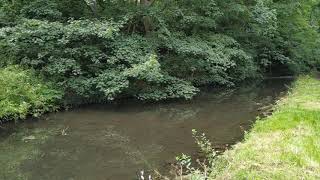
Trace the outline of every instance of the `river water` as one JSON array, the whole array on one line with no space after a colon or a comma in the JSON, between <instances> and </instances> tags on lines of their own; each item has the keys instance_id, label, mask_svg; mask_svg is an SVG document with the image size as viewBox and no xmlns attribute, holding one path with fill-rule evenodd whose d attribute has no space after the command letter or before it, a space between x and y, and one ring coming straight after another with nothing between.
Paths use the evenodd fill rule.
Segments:
<instances>
[{"instance_id":1,"label":"river water","mask_svg":"<svg viewBox=\"0 0 320 180\"><path fill-rule=\"evenodd\" d=\"M286 91L290 81L281 79L272 79L261 83L243 87L235 90L215 90L208 88L193 100L150 104L132 101L106 105L91 105L68 111L49 114L35 122L27 122L14 125L25 128L60 128L60 131L40 147L42 153L40 157L27 160L21 164L21 169L29 175L31 180L120 180L135 179L137 172L142 169L146 170L157 169L164 173L170 163L174 161L175 157L182 153L194 155L198 152L191 133L192 129L204 132L216 147L220 149L228 145L232 145L241 140L244 134L244 130L248 130L260 113L259 108L274 103L277 98Z\"/></svg>"}]
</instances>

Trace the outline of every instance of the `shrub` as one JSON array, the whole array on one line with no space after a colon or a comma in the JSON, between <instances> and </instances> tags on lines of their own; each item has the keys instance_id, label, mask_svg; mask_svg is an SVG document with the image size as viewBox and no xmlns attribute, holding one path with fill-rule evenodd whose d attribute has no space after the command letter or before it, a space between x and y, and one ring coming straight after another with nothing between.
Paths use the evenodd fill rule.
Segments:
<instances>
[{"instance_id":1,"label":"shrub","mask_svg":"<svg viewBox=\"0 0 320 180\"><path fill-rule=\"evenodd\" d=\"M28 114L36 117L46 112L54 110L58 108L57 103L62 97L62 93L54 88L49 84L44 82L40 77L36 76L34 72L30 70L25 70L20 67L16 66L12 66L1 69L0 70L0 120L16 120L20 118L25 118Z\"/></svg>"},{"instance_id":2,"label":"shrub","mask_svg":"<svg viewBox=\"0 0 320 180\"><path fill-rule=\"evenodd\" d=\"M102 102L125 96L135 97L139 99L148 100L160 100L174 98L182 98L189 99L195 95L198 91L190 82L174 77L167 73L158 60L157 54L153 52L155 48L148 44L147 40L140 36L136 36L125 38L119 37L119 29L122 23L117 23L106 21L97 21L81 20L71 21L66 24L55 22L51 22L35 20L25 20L24 22L12 28L1 28L0 34L0 53L12 58L2 64L21 64L34 69L43 74L46 78L51 80L60 84L68 95L92 100L93 101Z\"/></svg>"}]
</instances>

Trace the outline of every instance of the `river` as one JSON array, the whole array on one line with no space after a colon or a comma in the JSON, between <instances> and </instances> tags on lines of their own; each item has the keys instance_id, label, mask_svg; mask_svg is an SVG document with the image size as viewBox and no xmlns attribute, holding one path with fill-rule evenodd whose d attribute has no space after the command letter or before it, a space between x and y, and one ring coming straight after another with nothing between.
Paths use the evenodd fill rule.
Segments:
<instances>
[{"instance_id":1,"label":"river","mask_svg":"<svg viewBox=\"0 0 320 180\"><path fill-rule=\"evenodd\" d=\"M8 125L1 130L2 136L0 142L18 129L24 128L31 129L39 128L46 129L60 129L44 143L38 146L42 153L37 157L25 160L20 164L20 170L28 175L30 180L117 180L135 179L137 172L142 169L146 170L157 169L161 172L166 173L170 163L174 162L175 156L183 153L193 155L197 155L197 148L192 137L191 130L196 129L200 132L204 132L218 150L243 140L244 130L249 130L258 115L261 115L261 107L274 103L280 95L285 93L291 81L284 79L273 79L256 84L232 90L224 90L207 88L201 94L191 101L180 101L156 103L144 103L132 101L103 105L89 105L67 111L47 114L38 120Z\"/></svg>"}]
</instances>

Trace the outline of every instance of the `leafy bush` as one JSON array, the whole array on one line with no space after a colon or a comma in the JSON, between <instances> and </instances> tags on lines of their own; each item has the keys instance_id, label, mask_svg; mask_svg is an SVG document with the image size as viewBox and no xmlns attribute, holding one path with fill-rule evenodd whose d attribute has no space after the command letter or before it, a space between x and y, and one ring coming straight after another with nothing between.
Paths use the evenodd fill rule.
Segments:
<instances>
[{"instance_id":1,"label":"leafy bush","mask_svg":"<svg viewBox=\"0 0 320 180\"><path fill-rule=\"evenodd\" d=\"M319 49L320 43L320 32L319 34L320 23L319 19L320 13L320 0L290 1L282 1L284 0L278 2L274 5L278 13L279 25L279 32L281 36L285 40L284 44L284 48L286 48L287 53L290 58L289 64L291 69L295 71L308 71L312 67L319 67L320 63L320 58L319 60L320 53Z\"/></svg>"},{"instance_id":2,"label":"leafy bush","mask_svg":"<svg viewBox=\"0 0 320 180\"><path fill-rule=\"evenodd\" d=\"M147 40L140 36L135 36L128 38L123 38L118 36L119 30L122 24L105 21L92 21L84 20L72 21L65 25L61 23L35 20L26 20L25 22L12 28L3 28L0 37L3 46L2 50L3 54L14 55L13 62L8 62L5 64L22 64L33 68L41 72L49 79L58 83L63 86L68 95L79 96L83 98L96 99L100 101L112 100L118 97L127 96L133 96L145 100L159 100L171 98L183 98L190 99L198 90L188 82L169 75L161 66L156 55L152 53L155 48L148 44Z\"/></svg>"},{"instance_id":3,"label":"leafy bush","mask_svg":"<svg viewBox=\"0 0 320 180\"><path fill-rule=\"evenodd\" d=\"M204 133L198 133L197 130L193 129L192 131L192 135L195 140L196 143L200 150L199 152L203 157L204 158L200 160L198 159L195 161L198 163L196 166L192 160L191 156L190 156L183 154L179 156L176 157L177 165L178 167L174 168L178 171L176 177L180 176L181 179L183 179L183 174L188 174L186 179L208 179L209 174L212 173L212 167L215 166L216 161L217 161L216 157L217 153L216 152L212 146L212 144L209 139L208 139Z\"/></svg>"},{"instance_id":4,"label":"leafy bush","mask_svg":"<svg viewBox=\"0 0 320 180\"><path fill-rule=\"evenodd\" d=\"M29 70L24 70L21 68L16 66L12 66L0 70L0 120L15 120L20 118L24 118L28 115L36 116L37 117L45 112L54 110L58 108L57 103L62 97L62 93L58 90L54 90L51 85L42 81L41 78L37 77L33 71Z\"/></svg>"},{"instance_id":5,"label":"leafy bush","mask_svg":"<svg viewBox=\"0 0 320 180\"><path fill-rule=\"evenodd\" d=\"M208 35L201 38L199 37L186 37L172 38L163 45L171 52L164 56L163 62L171 74L189 81L196 85L218 84L223 85L232 85L235 83L255 76L257 72L256 66L249 54L248 54L240 48L238 43L232 37L217 34L215 35ZM188 74L188 76L184 75Z\"/></svg>"},{"instance_id":6,"label":"leafy bush","mask_svg":"<svg viewBox=\"0 0 320 180\"><path fill-rule=\"evenodd\" d=\"M133 97L144 100L160 100L174 98L180 98L191 99L198 91L197 86L208 85L218 85L231 86L238 82L251 78L261 77L262 73L277 71L287 73L305 71L311 68L320 66L318 45L320 41L318 16L320 18L319 0L298 1L280 0L282 1L262 0L245 1L235 0L192 0L184 1L170 0L156 1L152 0L138 1L90 0L77 1L71 0L67 2L60 0L32 0L28 1L20 0L12 1L0 0L0 32L0 59L6 59L0 65L17 64L30 67L43 74L45 77L63 87L67 97L93 102L103 102L125 97Z\"/></svg>"}]
</instances>

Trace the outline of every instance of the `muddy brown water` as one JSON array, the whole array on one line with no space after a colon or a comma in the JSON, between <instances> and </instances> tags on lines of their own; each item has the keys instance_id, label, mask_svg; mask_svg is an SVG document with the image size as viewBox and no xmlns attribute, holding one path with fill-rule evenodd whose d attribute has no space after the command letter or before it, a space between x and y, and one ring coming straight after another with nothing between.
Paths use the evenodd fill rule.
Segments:
<instances>
[{"instance_id":1,"label":"muddy brown water","mask_svg":"<svg viewBox=\"0 0 320 180\"><path fill-rule=\"evenodd\" d=\"M257 117L262 112L258 110L263 106L272 104L281 94L285 93L291 80L285 79L273 79L261 83L243 87L236 90L216 90L208 88L193 100L151 104L150 103L126 102L108 105L91 105L64 112L52 113L35 122L20 123L14 126L30 128L53 128L58 127L62 130L40 147L42 156L22 163L22 170L30 175L32 180L119 180L136 179L136 173L142 169L146 170L155 169L165 173L169 163L174 161L175 157L182 153L193 155L198 151L191 134L192 129L204 132L217 148L234 144L243 138L244 130L248 130Z\"/></svg>"}]
</instances>

